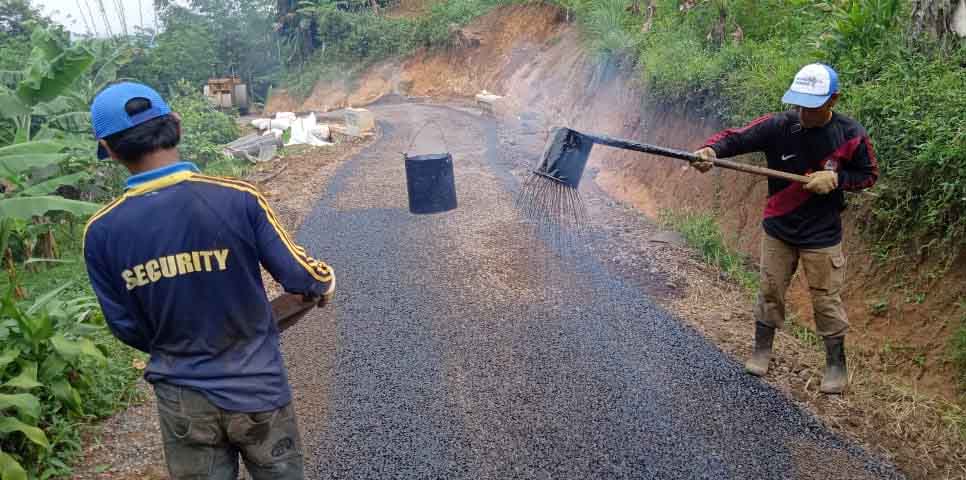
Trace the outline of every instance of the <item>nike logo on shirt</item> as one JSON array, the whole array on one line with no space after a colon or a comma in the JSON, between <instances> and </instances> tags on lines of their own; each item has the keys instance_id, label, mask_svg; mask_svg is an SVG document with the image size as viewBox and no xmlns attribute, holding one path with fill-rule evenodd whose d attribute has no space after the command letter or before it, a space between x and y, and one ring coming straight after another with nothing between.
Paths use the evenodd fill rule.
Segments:
<instances>
[{"instance_id":1,"label":"nike logo on shirt","mask_svg":"<svg viewBox=\"0 0 966 480\"><path fill-rule=\"evenodd\" d=\"M782 161L786 161L790 159L794 158L798 155L796 154L791 154L789 155L782 155L781 158Z\"/></svg>"}]
</instances>

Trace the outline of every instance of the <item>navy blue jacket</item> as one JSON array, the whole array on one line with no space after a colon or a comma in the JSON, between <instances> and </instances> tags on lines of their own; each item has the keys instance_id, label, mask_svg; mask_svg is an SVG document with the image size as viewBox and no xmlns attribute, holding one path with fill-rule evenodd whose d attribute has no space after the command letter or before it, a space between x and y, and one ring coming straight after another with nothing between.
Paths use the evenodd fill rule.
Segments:
<instances>
[{"instance_id":1,"label":"navy blue jacket","mask_svg":"<svg viewBox=\"0 0 966 480\"><path fill-rule=\"evenodd\" d=\"M279 333L261 280L261 265L290 293L319 296L335 285L331 267L308 256L284 230L262 195L246 182L202 175L192 163L183 162L129 178L127 191L92 217L86 227L84 253L89 276L111 331L123 342L151 355L144 377L150 382L165 382L199 390L221 409L242 412L258 412L276 409L290 403L291 393L279 346Z\"/></svg>"}]
</instances>

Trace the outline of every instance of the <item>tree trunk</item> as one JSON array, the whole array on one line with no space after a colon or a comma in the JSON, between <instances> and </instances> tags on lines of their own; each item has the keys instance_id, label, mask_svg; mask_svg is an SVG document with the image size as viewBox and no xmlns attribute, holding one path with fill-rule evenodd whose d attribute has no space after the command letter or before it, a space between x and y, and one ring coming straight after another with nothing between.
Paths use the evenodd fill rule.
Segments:
<instances>
[{"instance_id":1,"label":"tree trunk","mask_svg":"<svg viewBox=\"0 0 966 480\"><path fill-rule=\"evenodd\" d=\"M8 248L0 257L7 262L6 268L10 284L13 285L14 289L13 293L15 299L19 300L26 297L26 293L23 288L19 284L17 280L17 273L14 260L13 259L12 251Z\"/></svg>"},{"instance_id":2,"label":"tree trunk","mask_svg":"<svg viewBox=\"0 0 966 480\"><path fill-rule=\"evenodd\" d=\"M645 10L645 20L642 26L642 32L647 33L652 29L653 25L654 18L656 10L656 0L650 0Z\"/></svg>"},{"instance_id":3,"label":"tree trunk","mask_svg":"<svg viewBox=\"0 0 966 480\"><path fill-rule=\"evenodd\" d=\"M966 7L963 0L912 0L912 14L910 32L913 37L929 36L935 39L944 40L958 36L966 35L966 25L956 25L963 22L959 17L966 17Z\"/></svg>"}]
</instances>

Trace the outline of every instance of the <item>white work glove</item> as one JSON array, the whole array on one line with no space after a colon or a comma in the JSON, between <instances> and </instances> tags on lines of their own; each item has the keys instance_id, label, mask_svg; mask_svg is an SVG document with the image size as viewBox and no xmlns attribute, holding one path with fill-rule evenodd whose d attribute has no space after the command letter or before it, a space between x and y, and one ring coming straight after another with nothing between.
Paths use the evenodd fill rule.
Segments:
<instances>
[{"instance_id":1,"label":"white work glove","mask_svg":"<svg viewBox=\"0 0 966 480\"><path fill-rule=\"evenodd\" d=\"M710 147L704 147L694 152L694 155L700 158L702 160L692 162L690 166L703 173L712 169L714 165L713 162L717 157L714 149Z\"/></svg>"},{"instance_id":2,"label":"white work glove","mask_svg":"<svg viewBox=\"0 0 966 480\"><path fill-rule=\"evenodd\" d=\"M838 176L837 172L827 170L823 170L809 174L806 176L812 180L804 186L804 189L810 192L823 195L827 194L834 190L838 187Z\"/></svg>"}]
</instances>

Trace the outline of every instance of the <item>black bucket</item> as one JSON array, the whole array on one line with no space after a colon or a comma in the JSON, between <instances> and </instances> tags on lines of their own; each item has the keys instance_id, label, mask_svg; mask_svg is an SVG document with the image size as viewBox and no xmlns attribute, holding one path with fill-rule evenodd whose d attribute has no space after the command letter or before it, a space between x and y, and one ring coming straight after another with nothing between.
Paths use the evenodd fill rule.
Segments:
<instances>
[{"instance_id":1,"label":"black bucket","mask_svg":"<svg viewBox=\"0 0 966 480\"><path fill-rule=\"evenodd\" d=\"M411 156L404 155L407 180L407 186L410 212L414 214L429 214L445 212L457 208L457 201L453 162L452 156L448 153Z\"/></svg>"}]
</instances>

